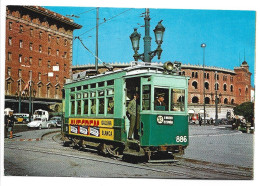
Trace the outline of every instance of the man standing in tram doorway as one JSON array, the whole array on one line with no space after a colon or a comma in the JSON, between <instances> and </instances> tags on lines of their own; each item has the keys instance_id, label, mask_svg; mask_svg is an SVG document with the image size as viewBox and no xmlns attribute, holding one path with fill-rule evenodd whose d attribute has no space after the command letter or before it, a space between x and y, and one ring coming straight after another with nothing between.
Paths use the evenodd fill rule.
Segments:
<instances>
[{"instance_id":1,"label":"man standing in tram doorway","mask_svg":"<svg viewBox=\"0 0 260 186\"><path fill-rule=\"evenodd\" d=\"M133 135L135 127L138 127L136 126L137 118L137 101L139 97L138 93L135 93L133 98L129 103L127 109L127 110L130 115L130 126L128 135L128 139L131 140L133 139Z\"/></svg>"}]
</instances>

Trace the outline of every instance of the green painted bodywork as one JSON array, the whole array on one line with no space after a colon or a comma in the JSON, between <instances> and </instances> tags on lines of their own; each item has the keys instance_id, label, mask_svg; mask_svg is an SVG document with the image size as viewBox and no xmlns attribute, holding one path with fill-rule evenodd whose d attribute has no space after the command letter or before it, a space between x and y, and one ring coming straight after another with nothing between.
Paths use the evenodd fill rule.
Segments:
<instances>
[{"instance_id":1,"label":"green painted bodywork","mask_svg":"<svg viewBox=\"0 0 260 186\"><path fill-rule=\"evenodd\" d=\"M176 115L174 115L174 121L172 125L162 124L158 124L157 121L157 115L151 114L144 114L142 115L141 116L141 126L143 126L144 127L140 129L141 134L142 134L142 131L146 131L141 136L140 141L141 146L165 146L178 145L187 146L188 144L188 116ZM186 136L187 140L187 142L176 142L176 136Z\"/></svg>"},{"instance_id":2,"label":"green painted bodywork","mask_svg":"<svg viewBox=\"0 0 260 186\"><path fill-rule=\"evenodd\" d=\"M153 107L153 100L155 100L154 93L154 88L160 87L165 88L169 88L169 96L170 94L170 89L176 88L177 89L185 89L185 98L188 98L188 77L151 72L132 74L127 74L127 71L120 71L112 73L88 78L69 83L64 86L65 92L65 121L62 130L67 136L69 135L67 131L68 127L68 118L94 118L96 119L101 118L114 119L114 141L123 143L127 141L127 131L126 124L128 120L126 116L126 79L136 77L140 77L140 92L142 92L143 85L151 85L151 110L141 110L140 115L141 127L139 133L141 134L140 141L141 146L181 145L186 147L188 144L188 122L187 99L185 99L185 111L155 111ZM71 105L70 94L79 94L83 95L84 92L97 92L103 89L110 88L114 88L114 114L107 114L99 115L98 113L94 114L83 114L83 110L79 116L76 111L77 104L75 104L75 114L71 114L70 109ZM174 125L167 125L157 124L157 115L174 115ZM105 83L104 87L90 88L90 87L86 90L76 90L71 93L71 88L96 83L101 82L104 81ZM176 142L176 136L187 136L187 142ZM110 86L106 84L108 80L114 80L114 85ZM142 100L142 94L140 94L140 99ZM96 101L98 104L98 97L96 97ZM139 106L142 108L142 101ZM77 134L73 135L70 136L77 136ZM89 112L90 110L90 103L89 105Z\"/></svg>"}]
</instances>

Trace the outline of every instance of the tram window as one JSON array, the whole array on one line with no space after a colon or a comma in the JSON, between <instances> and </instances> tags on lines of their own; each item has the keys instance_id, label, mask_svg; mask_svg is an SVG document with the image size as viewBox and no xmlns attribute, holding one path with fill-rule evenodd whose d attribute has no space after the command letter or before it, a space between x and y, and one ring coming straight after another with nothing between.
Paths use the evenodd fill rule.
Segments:
<instances>
[{"instance_id":1,"label":"tram window","mask_svg":"<svg viewBox=\"0 0 260 186\"><path fill-rule=\"evenodd\" d=\"M77 89L77 91L80 91L81 90L81 86L78 86Z\"/></svg>"},{"instance_id":2,"label":"tram window","mask_svg":"<svg viewBox=\"0 0 260 186\"><path fill-rule=\"evenodd\" d=\"M81 115L81 100L78 100L77 103L77 115Z\"/></svg>"},{"instance_id":3,"label":"tram window","mask_svg":"<svg viewBox=\"0 0 260 186\"><path fill-rule=\"evenodd\" d=\"M88 114L88 100L84 100L84 109L83 113L86 114Z\"/></svg>"},{"instance_id":4,"label":"tram window","mask_svg":"<svg viewBox=\"0 0 260 186\"><path fill-rule=\"evenodd\" d=\"M71 101L71 115L74 115L75 113L75 101Z\"/></svg>"},{"instance_id":5,"label":"tram window","mask_svg":"<svg viewBox=\"0 0 260 186\"><path fill-rule=\"evenodd\" d=\"M96 114L96 100L95 99L91 99L91 114Z\"/></svg>"},{"instance_id":6,"label":"tram window","mask_svg":"<svg viewBox=\"0 0 260 186\"><path fill-rule=\"evenodd\" d=\"M103 87L104 86L104 82L99 82L98 85L98 87Z\"/></svg>"},{"instance_id":7,"label":"tram window","mask_svg":"<svg viewBox=\"0 0 260 186\"><path fill-rule=\"evenodd\" d=\"M110 114L114 114L114 98L112 97L109 97L107 98L108 102L107 100L108 105L107 108L107 113Z\"/></svg>"},{"instance_id":8,"label":"tram window","mask_svg":"<svg viewBox=\"0 0 260 186\"><path fill-rule=\"evenodd\" d=\"M98 108L99 106L99 114L104 114L104 98L100 98L99 101Z\"/></svg>"},{"instance_id":9,"label":"tram window","mask_svg":"<svg viewBox=\"0 0 260 186\"><path fill-rule=\"evenodd\" d=\"M177 89L172 89L171 92L171 111L184 111L185 107L185 90Z\"/></svg>"},{"instance_id":10,"label":"tram window","mask_svg":"<svg viewBox=\"0 0 260 186\"><path fill-rule=\"evenodd\" d=\"M149 85L143 85L143 89L142 102L142 110L150 110L150 106L151 94L151 86Z\"/></svg>"},{"instance_id":11,"label":"tram window","mask_svg":"<svg viewBox=\"0 0 260 186\"><path fill-rule=\"evenodd\" d=\"M104 91L99 91L98 94L98 96L104 96Z\"/></svg>"},{"instance_id":12,"label":"tram window","mask_svg":"<svg viewBox=\"0 0 260 186\"><path fill-rule=\"evenodd\" d=\"M96 92L91 92L90 95L90 97L94 98L95 96L96 98Z\"/></svg>"},{"instance_id":13,"label":"tram window","mask_svg":"<svg viewBox=\"0 0 260 186\"><path fill-rule=\"evenodd\" d=\"M71 88L71 92L74 92L75 90L75 88Z\"/></svg>"},{"instance_id":14,"label":"tram window","mask_svg":"<svg viewBox=\"0 0 260 186\"><path fill-rule=\"evenodd\" d=\"M114 89L107 89L107 95L114 95Z\"/></svg>"},{"instance_id":15,"label":"tram window","mask_svg":"<svg viewBox=\"0 0 260 186\"><path fill-rule=\"evenodd\" d=\"M80 99L81 98L81 94L77 94L77 99Z\"/></svg>"},{"instance_id":16,"label":"tram window","mask_svg":"<svg viewBox=\"0 0 260 186\"><path fill-rule=\"evenodd\" d=\"M107 82L107 86L114 85L114 80L110 80L108 81Z\"/></svg>"},{"instance_id":17,"label":"tram window","mask_svg":"<svg viewBox=\"0 0 260 186\"><path fill-rule=\"evenodd\" d=\"M83 88L84 89L88 89L88 85L84 85Z\"/></svg>"},{"instance_id":18,"label":"tram window","mask_svg":"<svg viewBox=\"0 0 260 186\"><path fill-rule=\"evenodd\" d=\"M88 98L88 93L86 92L83 93L83 98Z\"/></svg>"},{"instance_id":19,"label":"tram window","mask_svg":"<svg viewBox=\"0 0 260 186\"><path fill-rule=\"evenodd\" d=\"M94 83L89 86L92 88L96 88L96 84Z\"/></svg>"},{"instance_id":20,"label":"tram window","mask_svg":"<svg viewBox=\"0 0 260 186\"><path fill-rule=\"evenodd\" d=\"M71 100L74 100L75 99L75 95L73 93L71 96Z\"/></svg>"},{"instance_id":21,"label":"tram window","mask_svg":"<svg viewBox=\"0 0 260 186\"><path fill-rule=\"evenodd\" d=\"M169 91L168 89L160 88L155 88L154 93L155 100L154 103L154 110L163 111L168 111L169 95Z\"/></svg>"}]
</instances>

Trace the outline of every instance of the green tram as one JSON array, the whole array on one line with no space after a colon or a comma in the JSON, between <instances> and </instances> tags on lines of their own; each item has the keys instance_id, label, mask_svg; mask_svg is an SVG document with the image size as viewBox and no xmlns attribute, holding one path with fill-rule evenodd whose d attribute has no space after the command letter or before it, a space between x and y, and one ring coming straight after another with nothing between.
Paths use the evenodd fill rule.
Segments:
<instances>
[{"instance_id":1,"label":"green tram","mask_svg":"<svg viewBox=\"0 0 260 186\"><path fill-rule=\"evenodd\" d=\"M86 71L78 73L73 75L73 79L69 79L64 87L65 91L65 116L62 131L64 135L64 144L69 144L80 147L96 147L98 151L107 154L128 156L141 156L150 160L153 156L157 156L161 154L182 154L187 146L189 141L188 134L188 114L187 109L188 81L189 77L179 76L180 62L166 62L164 65L156 63L132 62L130 67L114 71L108 71L104 73L93 76L86 76ZM137 107L136 122L135 139L128 139L128 134L130 121L127 116L127 107L129 102L137 91L140 97L136 102ZM155 101L161 93L164 97L164 106L155 106Z\"/></svg>"}]
</instances>

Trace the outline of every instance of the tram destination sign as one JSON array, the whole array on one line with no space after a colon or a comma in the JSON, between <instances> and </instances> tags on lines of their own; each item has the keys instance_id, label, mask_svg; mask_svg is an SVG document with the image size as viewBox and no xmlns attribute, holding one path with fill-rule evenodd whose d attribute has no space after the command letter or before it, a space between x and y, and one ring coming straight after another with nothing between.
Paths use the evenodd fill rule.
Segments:
<instances>
[{"instance_id":1,"label":"tram destination sign","mask_svg":"<svg viewBox=\"0 0 260 186\"><path fill-rule=\"evenodd\" d=\"M158 124L169 125L173 125L174 123L174 116L170 115L157 115L157 122Z\"/></svg>"}]
</instances>

